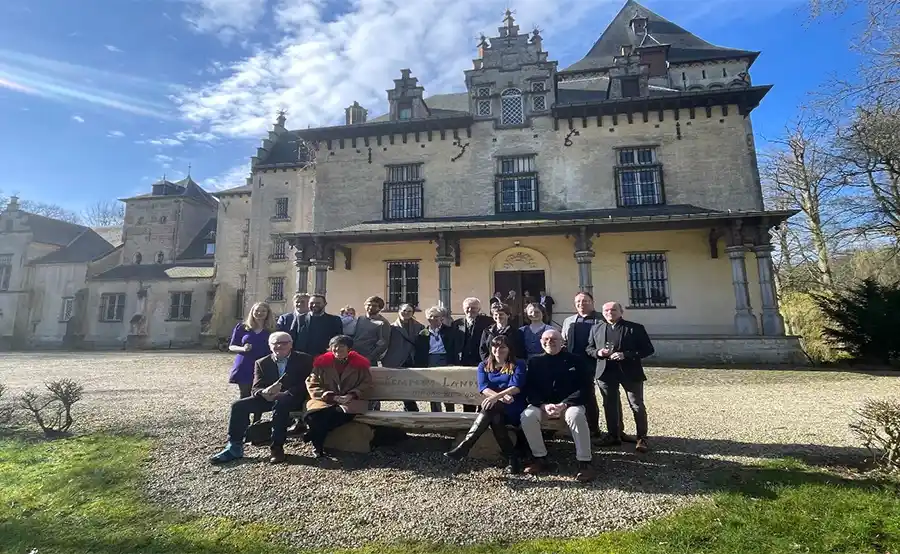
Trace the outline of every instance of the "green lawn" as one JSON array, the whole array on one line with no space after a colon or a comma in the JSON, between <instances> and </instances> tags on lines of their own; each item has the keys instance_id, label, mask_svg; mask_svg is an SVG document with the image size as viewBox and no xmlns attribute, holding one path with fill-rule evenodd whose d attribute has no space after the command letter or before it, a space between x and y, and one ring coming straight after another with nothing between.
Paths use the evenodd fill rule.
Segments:
<instances>
[{"instance_id":1,"label":"green lawn","mask_svg":"<svg viewBox=\"0 0 900 554\"><path fill-rule=\"evenodd\" d=\"M275 526L239 524L226 519L184 515L169 509L148 504L141 496L141 465L152 445L148 440L108 436L94 436L61 441L28 443L11 439L0 440L0 553L25 554L36 548L39 554L62 553L130 554L135 553L245 553L278 554L296 551L271 539L280 530ZM789 461L783 461L718 477L714 499L683 510L673 516L645 525L636 531L610 533L593 539L545 540L506 545L486 545L462 549L421 544L375 545L354 553L379 554L435 553L492 554L684 553L747 554L797 552L900 553L900 487L895 483L849 480Z\"/></svg>"}]
</instances>

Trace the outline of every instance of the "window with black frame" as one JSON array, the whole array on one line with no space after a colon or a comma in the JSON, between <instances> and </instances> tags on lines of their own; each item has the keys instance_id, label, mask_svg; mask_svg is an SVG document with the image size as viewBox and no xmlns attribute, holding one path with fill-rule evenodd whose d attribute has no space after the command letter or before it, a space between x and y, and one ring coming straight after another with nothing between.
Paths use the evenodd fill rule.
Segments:
<instances>
[{"instance_id":1,"label":"window with black frame","mask_svg":"<svg viewBox=\"0 0 900 554\"><path fill-rule=\"evenodd\" d=\"M627 207L664 204L664 199L662 177L662 166L658 161L656 149L652 147L621 148L617 152L617 194L619 206Z\"/></svg>"},{"instance_id":2,"label":"window with black frame","mask_svg":"<svg viewBox=\"0 0 900 554\"><path fill-rule=\"evenodd\" d=\"M627 259L629 294L629 306L639 308L650 308L671 307L671 301L669 293L669 282L667 270L667 262L665 253L657 252L629 253Z\"/></svg>"},{"instance_id":3,"label":"window with black frame","mask_svg":"<svg viewBox=\"0 0 900 554\"><path fill-rule=\"evenodd\" d=\"M495 177L496 199L496 213L534 212L538 210L538 186L537 173L535 169L535 155L518 156L503 157L497 158L497 172Z\"/></svg>"},{"instance_id":4,"label":"window with black frame","mask_svg":"<svg viewBox=\"0 0 900 554\"><path fill-rule=\"evenodd\" d=\"M386 179L384 183L383 214L385 220L410 220L424 217L423 209L424 183L422 162L413 164L391 165L386 167Z\"/></svg>"},{"instance_id":5,"label":"window with black frame","mask_svg":"<svg viewBox=\"0 0 900 554\"><path fill-rule=\"evenodd\" d=\"M386 261L387 271L387 311L398 311L401 304L409 304L417 309L419 301L419 261Z\"/></svg>"},{"instance_id":6,"label":"window with black frame","mask_svg":"<svg viewBox=\"0 0 900 554\"><path fill-rule=\"evenodd\" d=\"M191 321L192 292L174 292L170 294L170 304L169 319L177 321Z\"/></svg>"}]
</instances>

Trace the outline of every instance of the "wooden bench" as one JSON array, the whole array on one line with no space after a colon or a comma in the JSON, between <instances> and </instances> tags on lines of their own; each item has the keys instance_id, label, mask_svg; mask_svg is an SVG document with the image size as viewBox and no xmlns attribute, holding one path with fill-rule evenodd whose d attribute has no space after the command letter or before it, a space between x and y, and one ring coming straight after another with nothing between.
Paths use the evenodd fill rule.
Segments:
<instances>
[{"instance_id":1,"label":"wooden bench","mask_svg":"<svg viewBox=\"0 0 900 554\"><path fill-rule=\"evenodd\" d=\"M427 369L406 368L398 369L378 367L372 368L373 386L368 395L368 400L387 401L413 400L419 402L453 403L457 405L456 410L461 410L461 404L478 405L483 398L477 389L477 369L470 367L453 366ZM441 412L369 411L359 415L351 422L332 432L326 442L326 448L352 452L370 453L375 427L388 427L414 433L453 434L455 443L461 440L478 415L470 412ZM478 458L493 458L499 454L499 448L491 432L486 432L471 451L470 456ZM544 429L569 433L563 421L545 419L543 425Z\"/></svg>"}]
</instances>

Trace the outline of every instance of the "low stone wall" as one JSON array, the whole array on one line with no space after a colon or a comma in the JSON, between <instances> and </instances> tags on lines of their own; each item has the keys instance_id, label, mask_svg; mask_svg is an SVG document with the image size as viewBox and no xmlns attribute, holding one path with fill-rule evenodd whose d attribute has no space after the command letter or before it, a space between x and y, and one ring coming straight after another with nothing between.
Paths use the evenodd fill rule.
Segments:
<instances>
[{"instance_id":1,"label":"low stone wall","mask_svg":"<svg viewBox=\"0 0 900 554\"><path fill-rule=\"evenodd\" d=\"M717 366L740 365L779 365L806 366L811 364L803 350L799 338L794 336L775 337L769 336L748 336L726 335L719 336L673 335L659 335L651 337L656 353L645 361L645 365L650 366L663 364L680 365L704 365Z\"/></svg>"}]
</instances>

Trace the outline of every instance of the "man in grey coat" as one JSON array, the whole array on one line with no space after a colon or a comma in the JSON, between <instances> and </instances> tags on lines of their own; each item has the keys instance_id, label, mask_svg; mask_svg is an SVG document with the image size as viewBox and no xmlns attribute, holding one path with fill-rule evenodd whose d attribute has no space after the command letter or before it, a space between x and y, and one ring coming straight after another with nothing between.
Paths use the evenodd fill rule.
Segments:
<instances>
[{"instance_id":1,"label":"man in grey coat","mask_svg":"<svg viewBox=\"0 0 900 554\"><path fill-rule=\"evenodd\" d=\"M380 313L385 305L384 300L377 296L373 296L366 299L364 306L365 313L357 318L353 339L353 350L368 359L371 365L375 368L388 349L391 335L391 325ZM374 401L370 403L370 409L375 410L380 409L380 402Z\"/></svg>"}]
</instances>

